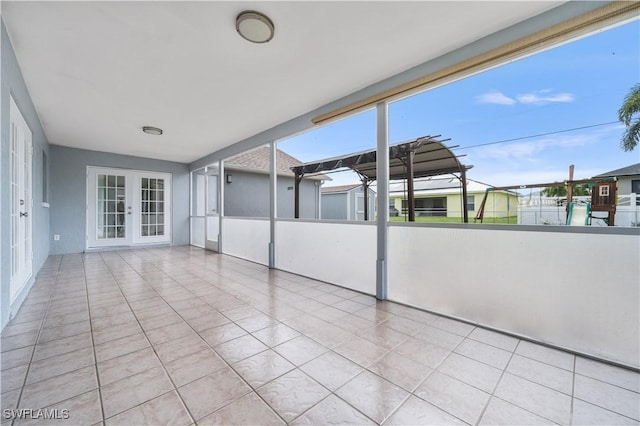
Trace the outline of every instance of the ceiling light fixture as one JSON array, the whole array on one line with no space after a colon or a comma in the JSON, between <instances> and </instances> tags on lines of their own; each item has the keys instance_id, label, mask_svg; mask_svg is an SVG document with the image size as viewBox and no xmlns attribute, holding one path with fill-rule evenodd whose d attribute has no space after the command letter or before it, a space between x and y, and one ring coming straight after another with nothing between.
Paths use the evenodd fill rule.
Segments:
<instances>
[{"instance_id":1,"label":"ceiling light fixture","mask_svg":"<svg viewBox=\"0 0 640 426\"><path fill-rule=\"evenodd\" d=\"M150 126L143 126L142 128L143 132L152 135L161 135L163 134L163 130L159 128Z\"/></svg>"},{"instance_id":2,"label":"ceiling light fixture","mask_svg":"<svg viewBox=\"0 0 640 426\"><path fill-rule=\"evenodd\" d=\"M265 43L270 41L274 35L274 25L268 17L261 13L254 11L243 11L236 17L236 31L245 39L254 43Z\"/></svg>"}]
</instances>

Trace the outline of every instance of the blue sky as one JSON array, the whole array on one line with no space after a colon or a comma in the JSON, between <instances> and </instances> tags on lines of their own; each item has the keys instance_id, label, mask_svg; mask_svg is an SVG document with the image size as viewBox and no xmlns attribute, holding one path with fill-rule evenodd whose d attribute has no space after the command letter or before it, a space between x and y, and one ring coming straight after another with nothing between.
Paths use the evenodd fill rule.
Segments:
<instances>
[{"instance_id":1,"label":"blue sky","mask_svg":"<svg viewBox=\"0 0 640 426\"><path fill-rule=\"evenodd\" d=\"M569 164L575 164L575 179L586 178L640 161L640 147L629 153L620 150L620 140L625 127L617 121L617 111L630 88L640 81L640 21L634 21L438 88L390 104L389 132L392 143L427 135L441 135L452 140L447 145L459 145L455 152L465 155L462 163L474 165L468 177L494 185L510 185L567 180ZM375 148L375 112L370 110L280 142L278 147L305 162ZM472 146L611 122L617 123L479 147ZM332 175L335 180L327 185L358 182L351 172Z\"/></svg>"}]
</instances>

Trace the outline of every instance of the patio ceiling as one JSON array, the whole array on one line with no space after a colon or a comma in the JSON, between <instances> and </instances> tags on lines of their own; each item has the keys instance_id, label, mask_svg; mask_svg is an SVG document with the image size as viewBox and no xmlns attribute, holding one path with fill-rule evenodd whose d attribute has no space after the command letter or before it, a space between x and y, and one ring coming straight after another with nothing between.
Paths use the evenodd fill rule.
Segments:
<instances>
[{"instance_id":1,"label":"patio ceiling","mask_svg":"<svg viewBox=\"0 0 640 426\"><path fill-rule=\"evenodd\" d=\"M107 2L2 2L2 13L27 86L51 144L183 162L192 161L323 106L342 97L560 5L562 1L482 2ZM275 39L264 45L250 44L237 35L234 26L237 13L254 8L268 15L275 24ZM141 133L142 125L159 126L166 133L159 138Z\"/></svg>"}]
</instances>

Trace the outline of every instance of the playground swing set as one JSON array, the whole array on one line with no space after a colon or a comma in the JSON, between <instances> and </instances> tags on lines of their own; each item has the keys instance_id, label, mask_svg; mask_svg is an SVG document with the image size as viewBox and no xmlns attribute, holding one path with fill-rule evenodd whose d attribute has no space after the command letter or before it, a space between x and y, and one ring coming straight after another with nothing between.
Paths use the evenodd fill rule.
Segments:
<instances>
[{"instance_id":1,"label":"playground swing set","mask_svg":"<svg viewBox=\"0 0 640 426\"><path fill-rule=\"evenodd\" d=\"M593 219L598 219L603 221L609 226L614 226L615 222L617 178L613 177L603 178L595 178L579 180L573 180L573 175L574 167L572 164L569 169L569 180L559 182L495 187L487 188L478 211L474 219L475 222L483 223L485 208L488 196L490 192L501 190L509 190L558 187L567 187L566 225L573 226L591 226ZM576 185L586 185L591 189L591 201L584 204L579 204L573 201L573 191ZM597 213L607 213L603 217Z\"/></svg>"}]
</instances>

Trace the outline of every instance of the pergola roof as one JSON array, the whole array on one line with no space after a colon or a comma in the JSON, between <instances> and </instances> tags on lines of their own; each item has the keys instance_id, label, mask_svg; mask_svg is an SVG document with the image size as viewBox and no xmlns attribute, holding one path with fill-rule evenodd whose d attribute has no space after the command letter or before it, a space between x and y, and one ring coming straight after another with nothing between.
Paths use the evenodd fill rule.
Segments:
<instances>
[{"instance_id":1,"label":"pergola roof","mask_svg":"<svg viewBox=\"0 0 640 426\"><path fill-rule=\"evenodd\" d=\"M425 136L413 140L399 143L389 147L389 171L391 180L406 178L407 172L405 161L411 151L414 151L413 168L415 178L426 177L461 172L472 167L461 164L458 157L445 145L444 141L435 139L440 136ZM376 161L376 149L301 165L290 168L296 175L301 176L343 168L350 168L360 175L363 180L370 181L377 180Z\"/></svg>"}]
</instances>

